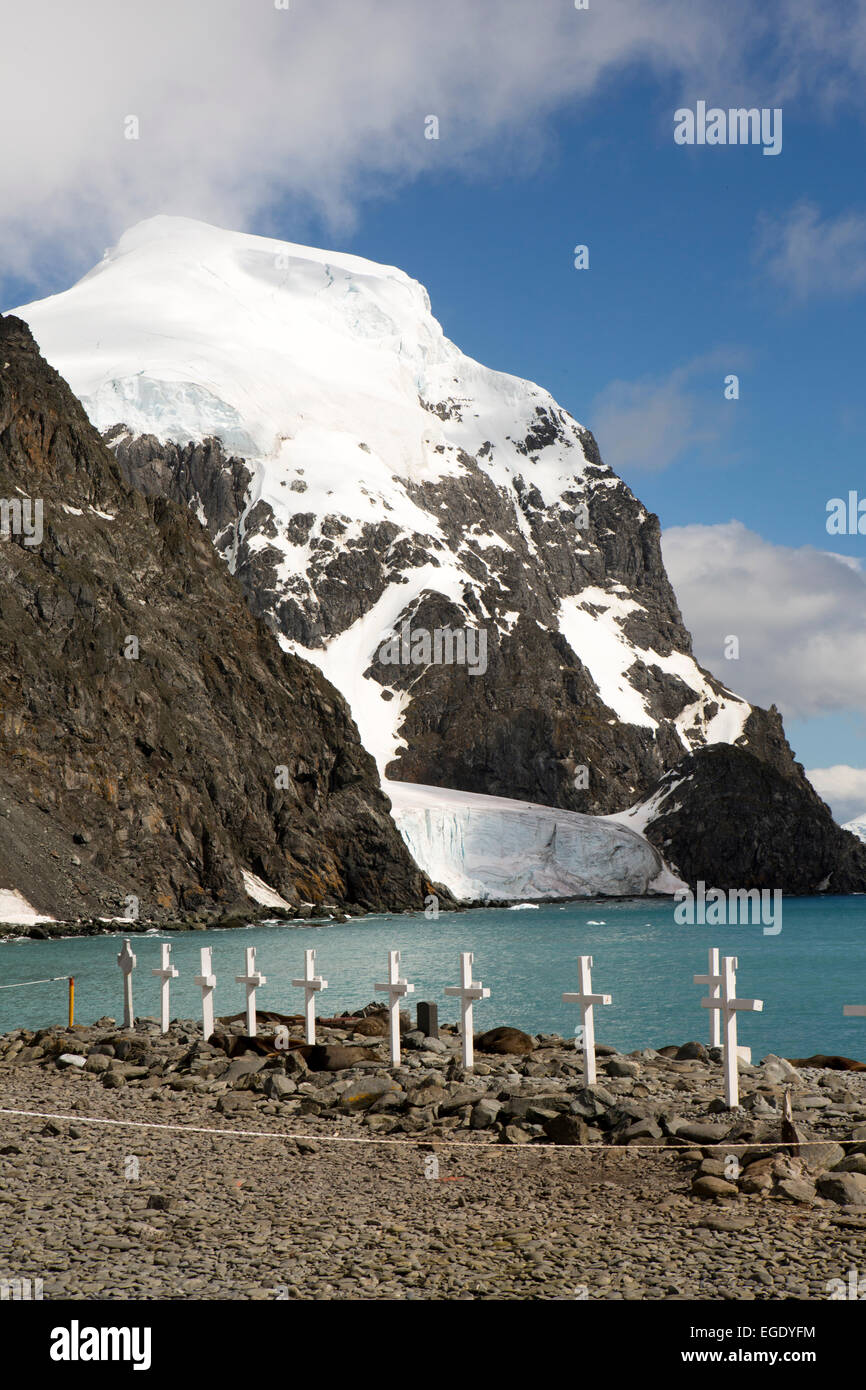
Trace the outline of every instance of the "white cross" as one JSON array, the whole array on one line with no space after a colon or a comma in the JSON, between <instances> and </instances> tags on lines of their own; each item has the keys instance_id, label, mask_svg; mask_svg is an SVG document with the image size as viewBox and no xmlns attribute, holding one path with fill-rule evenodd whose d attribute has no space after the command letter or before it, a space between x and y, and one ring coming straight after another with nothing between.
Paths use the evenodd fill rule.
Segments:
<instances>
[{"instance_id":1,"label":"white cross","mask_svg":"<svg viewBox=\"0 0 866 1390\"><path fill-rule=\"evenodd\" d=\"M251 1037L256 1037L256 989L266 983L266 977L257 971L255 963L256 949L253 945L246 948L246 974L236 977L236 982L246 985L246 1013L247 1035Z\"/></svg>"},{"instance_id":2,"label":"white cross","mask_svg":"<svg viewBox=\"0 0 866 1390\"><path fill-rule=\"evenodd\" d=\"M170 963L171 944L163 943L161 949L161 968L152 970L152 975L161 978L161 1030L163 1034L167 1033L169 1025L170 1001L169 997L170 981L178 976L179 970Z\"/></svg>"},{"instance_id":3,"label":"white cross","mask_svg":"<svg viewBox=\"0 0 866 1390\"><path fill-rule=\"evenodd\" d=\"M202 996L203 1040L207 1042L214 1032L214 1015L213 994L216 983L216 978L212 971L212 947L202 947L200 951L201 973L194 978L194 983L201 988Z\"/></svg>"},{"instance_id":4,"label":"white cross","mask_svg":"<svg viewBox=\"0 0 866 1390\"><path fill-rule=\"evenodd\" d=\"M387 992L389 996L388 1008L390 1019L390 1057L392 1066L399 1065L401 1057L400 1042L400 1023L399 1008L401 999L415 990L414 984L410 984L399 975L400 954L399 950L390 950L388 954L389 964L389 982L374 985L375 992Z\"/></svg>"},{"instance_id":5,"label":"white cross","mask_svg":"<svg viewBox=\"0 0 866 1390\"><path fill-rule=\"evenodd\" d=\"M866 1017L866 1006L862 1005L845 1005L843 1008L843 1015L849 1017Z\"/></svg>"},{"instance_id":6,"label":"white cross","mask_svg":"<svg viewBox=\"0 0 866 1390\"><path fill-rule=\"evenodd\" d=\"M131 949L130 940L126 939L122 950L117 957L117 962L124 976L124 1028L132 1028L134 1019L133 1012L132 987L132 977L131 973L137 963L137 958Z\"/></svg>"},{"instance_id":7,"label":"white cross","mask_svg":"<svg viewBox=\"0 0 866 1390\"><path fill-rule=\"evenodd\" d=\"M717 1000L720 996L721 982L719 962L720 958L719 948L709 948L708 974L704 975L694 975L693 983L697 985L711 986L712 997ZM721 1047L721 1016L719 1010L713 1010L710 1015L710 1046Z\"/></svg>"},{"instance_id":8,"label":"white cross","mask_svg":"<svg viewBox=\"0 0 866 1390\"><path fill-rule=\"evenodd\" d=\"M315 974L316 949L306 949L305 954L305 973L304 978L292 980L292 987L304 988L305 994L305 1042L310 1045L315 1044L315 1001L316 993L328 988L328 982Z\"/></svg>"},{"instance_id":9,"label":"white cross","mask_svg":"<svg viewBox=\"0 0 866 1390\"><path fill-rule=\"evenodd\" d=\"M723 1058L725 1070L726 1103L729 1109L737 1108L739 1101L737 1027L737 1012L744 1011L763 1011L763 1000L736 999L736 979L735 974L738 964L737 957L727 956L722 958L720 975L709 977L706 982L709 986L721 985L721 991L701 1000L702 1007L719 1011L723 1027Z\"/></svg>"},{"instance_id":10,"label":"white cross","mask_svg":"<svg viewBox=\"0 0 866 1390\"><path fill-rule=\"evenodd\" d=\"M588 1086L596 1083L596 1068L594 1018L594 1005L611 1005L612 995L606 994L592 993L591 974L594 959L586 954L578 957L580 991L562 994L562 1002L581 1004L583 1029L583 1042L585 1057L585 1079Z\"/></svg>"},{"instance_id":11,"label":"white cross","mask_svg":"<svg viewBox=\"0 0 866 1390\"><path fill-rule=\"evenodd\" d=\"M490 989L471 979L474 954L470 952L462 952L460 956L461 964L461 986L445 987L444 993L449 996L461 998L461 1029L463 1066L470 1070L474 1065L473 1024L473 1001L490 998Z\"/></svg>"}]
</instances>

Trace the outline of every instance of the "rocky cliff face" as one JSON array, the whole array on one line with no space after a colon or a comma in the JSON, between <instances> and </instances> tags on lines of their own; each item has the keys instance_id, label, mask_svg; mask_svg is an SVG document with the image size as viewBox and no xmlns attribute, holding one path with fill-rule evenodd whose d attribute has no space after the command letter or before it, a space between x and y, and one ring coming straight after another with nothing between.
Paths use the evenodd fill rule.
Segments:
<instances>
[{"instance_id":1,"label":"rocky cliff face","mask_svg":"<svg viewBox=\"0 0 866 1390\"><path fill-rule=\"evenodd\" d=\"M780 889L789 894L845 893L866 891L866 844L835 823L828 807L802 775L795 780L782 775L774 766L739 748L716 745L686 756L660 783L651 796L649 817L638 807L635 818L643 825L643 833L681 877L693 887L699 879L718 889L755 888Z\"/></svg>"},{"instance_id":2,"label":"rocky cliff face","mask_svg":"<svg viewBox=\"0 0 866 1390\"><path fill-rule=\"evenodd\" d=\"M247 902L244 872L255 874L292 904L321 902L391 909L421 908L427 887L395 829L375 769L342 698L316 668L280 650L271 633L250 612L240 588L188 506L127 489L115 461L61 377L42 359L24 322L0 317L0 506L8 523L0 547L0 886L18 890L41 912L63 916L124 913L136 897L143 917L157 918L200 909L229 909ZM25 535L13 503L25 497L42 504L41 536ZM199 479L205 499L233 484L205 471ZM238 472L236 494L247 485Z\"/></svg>"},{"instance_id":3,"label":"rocky cliff face","mask_svg":"<svg viewBox=\"0 0 866 1390\"><path fill-rule=\"evenodd\" d=\"M130 483L150 494L167 495L194 508L241 582L253 608L294 646L316 660L385 601L397 615L368 634L354 669L343 668L344 689L369 681L394 733L394 757L383 757L384 772L392 779L484 792L595 813L611 812L634 800L690 748L731 733L790 773L792 760L777 716L742 703L697 664L661 559L658 522L600 460L593 437L559 412L544 416L542 434L526 433L521 470L505 483L489 475L486 453L461 455L458 475L406 486L419 514L431 517L431 533L405 532L388 519L372 520L355 532L340 514L292 511L283 518L263 499L250 505L256 489L245 461L226 456L215 438L182 446L115 427L105 435ZM410 635L447 629L485 634L485 665L381 660L407 623ZM573 451L576 476L553 509L546 506L531 477L542 450ZM451 574L436 574L455 555L462 571L456 588ZM375 718L367 718L373 747L383 747ZM451 399L437 404L446 419L457 404ZM341 674L334 660L322 663L338 681ZM297 551L303 553L304 574L294 572ZM401 586L413 592L401 603Z\"/></svg>"}]
</instances>

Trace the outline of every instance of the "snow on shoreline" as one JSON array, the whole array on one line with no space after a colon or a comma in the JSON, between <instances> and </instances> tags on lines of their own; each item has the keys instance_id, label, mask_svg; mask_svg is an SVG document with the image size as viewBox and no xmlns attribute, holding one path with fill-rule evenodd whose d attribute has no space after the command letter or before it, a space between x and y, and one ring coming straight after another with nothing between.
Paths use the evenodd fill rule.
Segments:
<instances>
[{"instance_id":1,"label":"snow on shoreline","mask_svg":"<svg viewBox=\"0 0 866 1390\"><path fill-rule=\"evenodd\" d=\"M247 870L242 870L244 888L249 898L261 906L272 907L289 908L290 904L258 876Z\"/></svg>"},{"instance_id":2,"label":"snow on shoreline","mask_svg":"<svg viewBox=\"0 0 866 1390\"><path fill-rule=\"evenodd\" d=\"M54 922L55 918L39 914L25 898L14 889L0 889L0 923L6 924L30 926L45 922Z\"/></svg>"}]
</instances>

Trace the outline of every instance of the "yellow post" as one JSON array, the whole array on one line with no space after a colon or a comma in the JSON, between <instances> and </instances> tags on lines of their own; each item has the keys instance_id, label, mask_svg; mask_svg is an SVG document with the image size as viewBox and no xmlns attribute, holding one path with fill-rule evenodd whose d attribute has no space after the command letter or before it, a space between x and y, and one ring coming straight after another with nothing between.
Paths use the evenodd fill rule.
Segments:
<instances>
[{"instance_id":1,"label":"yellow post","mask_svg":"<svg viewBox=\"0 0 866 1390\"><path fill-rule=\"evenodd\" d=\"M70 976L68 979L68 1021L70 1028L74 1024L74 977Z\"/></svg>"}]
</instances>

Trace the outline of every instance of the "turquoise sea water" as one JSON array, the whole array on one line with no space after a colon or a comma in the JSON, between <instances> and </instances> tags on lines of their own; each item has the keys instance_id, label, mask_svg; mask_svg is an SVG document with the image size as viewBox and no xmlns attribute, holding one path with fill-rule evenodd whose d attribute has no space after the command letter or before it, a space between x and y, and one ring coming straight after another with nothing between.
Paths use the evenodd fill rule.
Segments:
<instances>
[{"instance_id":1,"label":"turquoise sea water","mask_svg":"<svg viewBox=\"0 0 866 1390\"><path fill-rule=\"evenodd\" d=\"M244 947L254 944L267 984L258 992L258 1006L286 1013L300 1012L303 994L289 983L303 972L304 949L315 946L318 970L330 983L317 1008L322 1016L360 1007L374 999L374 983L387 978L387 950L401 949L403 975L416 985L414 1000L436 1000L442 1022L457 1021L457 1002L443 995L444 986L459 983L459 952L475 951L475 977L491 988L491 998L475 1006L477 1030L505 1023L531 1031L573 1035L580 1011L561 1002L561 992L578 988L576 956L587 953L594 957L593 988L613 995L612 1006L597 1009L597 1038L625 1050L709 1037L708 1017L699 1002L705 990L692 984L692 975L705 972L710 945L739 958L738 995L764 999L764 1013L740 1016L740 1042L755 1049L756 1058L770 1051L792 1056L837 1052L866 1060L866 1019L843 1018L843 1004L866 1004L866 896L784 900L782 932L765 937L760 926L680 926L674 923L672 901L634 900L543 906L535 910L481 909L427 920L422 914L376 916L350 923L319 926L257 926L246 929L133 936L135 1014L157 1015L160 983L149 972L159 965L159 942L170 939L179 977L172 984L172 1017L200 1017L200 992L193 983L202 945L213 947L217 1015L241 1011L245 992L233 979L244 970ZM70 973L76 976L76 1020L85 1023L122 1014L121 976L115 960L123 940L120 935L59 941L11 940L0 945L0 985ZM0 1031L66 1021L66 986L62 983L0 991Z\"/></svg>"}]
</instances>

